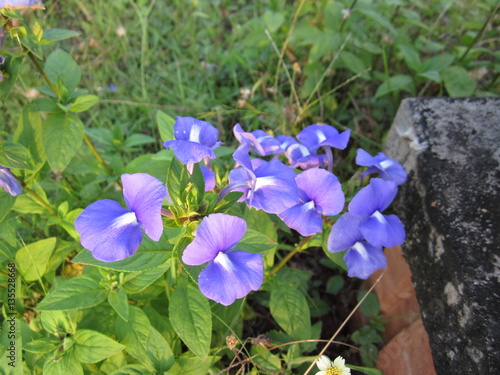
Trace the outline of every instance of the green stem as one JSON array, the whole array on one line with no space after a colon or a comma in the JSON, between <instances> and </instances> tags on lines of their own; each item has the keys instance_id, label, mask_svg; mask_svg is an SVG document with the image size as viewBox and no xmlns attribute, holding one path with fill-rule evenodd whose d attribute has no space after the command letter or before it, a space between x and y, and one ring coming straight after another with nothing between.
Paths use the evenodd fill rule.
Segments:
<instances>
[{"instance_id":1,"label":"green stem","mask_svg":"<svg viewBox=\"0 0 500 375\"><path fill-rule=\"evenodd\" d=\"M496 7L489 15L488 17L484 23L481 29L467 49L464 53L459 60L459 62L462 62L468 54L469 53L471 49L481 37L486 27L497 11L500 6L500 4L496 6Z\"/></svg>"},{"instance_id":2,"label":"green stem","mask_svg":"<svg viewBox=\"0 0 500 375\"><path fill-rule=\"evenodd\" d=\"M113 171L107 164L103 159L87 135L85 133L84 138L84 140L94 156L99 162L107 171L110 175L113 174Z\"/></svg>"},{"instance_id":3,"label":"green stem","mask_svg":"<svg viewBox=\"0 0 500 375\"><path fill-rule=\"evenodd\" d=\"M57 217L58 216L57 213L48 202L47 202L34 191L33 190L24 188L27 193L32 196L32 198L49 211L52 215Z\"/></svg>"},{"instance_id":4,"label":"green stem","mask_svg":"<svg viewBox=\"0 0 500 375\"><path fill-rule=\"evenodd\" d=\"M304 238L294 250L287 254L277 266L269 272L269 276L273 275L279 271L294 255L301 251L306 244L310 241L313 236L312 235Z\"/></svg>"}]
</instances>

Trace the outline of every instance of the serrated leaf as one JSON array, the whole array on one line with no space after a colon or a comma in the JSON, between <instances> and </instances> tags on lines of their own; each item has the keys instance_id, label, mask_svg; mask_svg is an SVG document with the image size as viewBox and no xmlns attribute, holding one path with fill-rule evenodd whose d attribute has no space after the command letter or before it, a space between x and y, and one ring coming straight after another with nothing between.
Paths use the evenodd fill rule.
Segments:
<instances>
[{"instance_id":1,"label":"serrated leaf","mask_svg":"<svg viewBox=\"0 0 500 375\"><path fill-rule=\"evenodd\" d=\"M95 306L105 301L107 297L108 291L101 286L98 281L87 275L80 275L63 283L63 284L50 291L37 307L36 309L40 311L49 310L69 310L81 308L86 308Z\"/></svg>"},{"instance_id":2,"label":"serrated leaf","mask_svg":"<svg viewBox=\"0 0 500 375\"><path fill-rule=\"evenodd\" d=\"M178 283L176 288L172 294L169 305L169 314L172 325L182 340L192 352L201 358L207 357L210 349L212 320L211 319L210 306L208 300L201 293L196 285L181 278Z\"/></svg>"},{"instance_id":3,"label":"serrated leaf","mask_svg":"<svg viewBox=\"0 0 500 375\"><path fill-rule=\"evenodd\" d=\"M60 81L69 93L75 90L79 83L81 78L81 73L80 69L76 63L71 57L71 56L62 50L58 49L50 54L47 59L44 70L52 83L56 86Z\"/></svg>"},{"instance_id":4,"label":"serrated leaf","mask_svg":"<svg viewBox=\"0 0 500 375\"><path fill-rule=\"evenodd\" d=\"M281 282L275 282L271 291L270 302L270 310L273 317L279 325L284 331L295 339L309 339L311 334L310 311L306 300L304 296L296 287L290 286Z\"/></svg>"},{"instance_id":5,"label":"serrated leaf","mask_svg":"<svg viewBox=\"0 0 500 375\"><path fill-rule=\"evenodd\" d=\"M255 230L248 229L241 241L236 245L235 250L241 250L256 254L262 253L270 250L274 249L277 245L276 241L261 233Z\"/></svg>"},{"instance_id":6,"label":"serrated leaf","mask_svg":"<svg viewBox=\"0 0 500 375\"><path fill-rule=\"evenodd\" d=\"M74 112L76 113L85 111L89 109L95 105L99 100L99 97L98 97L94 95L82 95L77 98L69 107L69 111Z\"/></svg>"},{"instance_id":7,"label":"serrated leaf","mask_svg":"<svg viewBox=\"0 0 500 375\"><path fill-rule=\"evenodd\" d=\"M146 353L152 362L154 367L158 374L162 374L170 369L174 363L174 355L169 345L162 335L154 328L150 326L149 334L147 342L147 348Z\"/></svg>"},{"instance_id":8,"label":"serrated leaf","mask_svg":"<svg viewBox=\"0 0 500 375\"><path fill-rule=\"evenodd\" d=\"M42 124L39 112L33 104L26 104L23 109L13 138L14 142L24 145L28 150L33 160L37 163L43 163L47 159L43 148L42 137ZM53 100L48 98L47 98L49 100Z\"/></svg>"},{"instance_id":9,"label":"serrated leaf","mask_svg":"<svg viewBox=\"0 0 500 375\"><path fill-rule=\"evenodd\" d=\"M170 257L170 252L166 251L138 251L133 255L120 261L110 262L102 262L95 259L90 251L83 249L79 254L72 259L72 262L95 266L102 268L125 272L135 272L147 270L154 268L165 262Z\"/></svg>"},{"instance_id":10,"label":"serrated leaf","mask_svg":"<svg viewBox=\"0 0 500 375\"><path fill-rule=\"evenodd\" d=\"M123 285L126 290L131 294L140 292L154 282L164 274L170 267L172 263L171 264L171 257L169 260L157 267L149 270L135 273L127 274Z\"/></svg>"},{"instance_id":11,"label":"serrated leaf","mask_svg":"<svg viewBox=\"0 0 500 375\"><path fill-rule=\"evenodd\" d=\"M69 318L75 315L70 312L64 311L55 311L43 311L41 314L41 322L43 327L46 331L51 333L57 335L61 333L75 333L76 322Z\"/></svg>"},{"instance_id":12,"label":"serrated leaf","mask_svg":"<svg viewBox=\"0 0 500 375\"><path fill-rule=\"evenodd\" d=\"M84 126L79 118L72 114L63 114L57 113L49 115L45 121L43 128L42 139L45 152L48 161L52 169L57 172L64 170L74 156L78 151L81 145L84 135Z\"/></svg>"},{"instance_id":13,"label":"serrated leaf","mask_svg":"<svg viewBox=\"0 0 500 375\"><path fill-rule=\"evenodd\" d=\"M125 346L98 332L91 330L78 330L73 337L75 342L73 349L74 356L81 362L86 363L95 363L100 361L123 350Z\"/></svg>"},{"instance_id":14,"label":"serrated leaf","mask_svg":"<svg viewBox=\"0 0 500 375\"><path fill-rule=\"evenodd\" d=\"M16 256L16 262L18 269L23 277L27 281L33 281L41 279L45 273L48 262L56 244L56 237L51 237L25 246L17 251Z\"/></svg>"},{"instance_id":15,"label":"serrated leaf","mask_svg":"<svg viewBox=\"0 0 500 375\"><path fill-rule=\"evenodd\" d=\"M128 321L129 311L129 307L127 294L124 288L119 288L116 290L111 290L108 296L108 301L111 306L124 321Z\"/></svg>"}]
</instances>

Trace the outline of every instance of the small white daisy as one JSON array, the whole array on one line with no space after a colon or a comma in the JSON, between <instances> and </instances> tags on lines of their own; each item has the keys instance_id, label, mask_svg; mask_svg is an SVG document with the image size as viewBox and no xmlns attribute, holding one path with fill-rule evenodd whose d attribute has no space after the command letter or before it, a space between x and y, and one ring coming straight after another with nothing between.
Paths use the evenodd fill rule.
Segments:
<instances>
[{"instance_id":1,"label":"small white daisy","mask_svg":"<svg viewBox=\"0 0 500 375\"><path fill-rule=\"evenodd\" d=\"M317 372L316 375L350 375L351 373L349 368L345 366L345 360L339 355L333 362L326 356L322 355L317 362L317 366L321 371Z\"/></svg>"}]
</instances>

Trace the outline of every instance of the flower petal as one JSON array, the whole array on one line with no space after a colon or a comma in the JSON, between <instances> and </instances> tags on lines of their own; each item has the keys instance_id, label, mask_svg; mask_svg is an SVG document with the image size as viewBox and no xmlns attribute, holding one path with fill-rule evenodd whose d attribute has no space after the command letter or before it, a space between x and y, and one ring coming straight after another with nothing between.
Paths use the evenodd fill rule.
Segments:
<instances>
[{"instance_id":1,"label":"flower petal","mask_svg":"<svg viewBox=\"0 0 500 375\"><path fill-rule=\"evenodd\" d=\"M182 258L183 262L188 265L200 265L215 259L219 252L224 252L233 248L244 235L247 229L247 225L244 219L234 216L219 213L215 213L204 218L198 227L196 237L186 248L183 253Z\"/></svg>"},{"instance_id":2,"label":"flower petal","mask_svg":"<svg viewBox=\"0 0 500 375\"><path fill-rule=\"evenodd\" d=\"M177 116L174 126L174 135L177 140L194 142L213 149L217 145L218 130L208 122L195 119L191 117L183 117Z\"/></svg>"},{"instance_id":3,"label":"flower petal","mask_svg":"<svg viewBox=\"0 0 500 375\"><path fill-rule=\"evenodd\" d=\"M120 260L132 255L138 248L142 240L143 235L139 224L134 213L121 206L118 202L106 199L95 202L88 206L79 216L75 222L75 228L81 235L80 240L83 247L93 252L94 258L104 262L110 262Z\"/></svg>"},{"instance_id":4,"label":"flower petal","mask_svg":"<svg viewBox=\"0 0 500 375\"><path fill-rule=\"evenodd\" d=\"M386 268L386 259L381 247L376 247L363 240L362 242L358 242L345 253L344 259L348 268L348 276L353 277L357 277L362 279L366 279L374 272L378 269Z\"/></svg>"},{"instance_id":5,"label":"flower petal","mask_svg":"<svg viewBox=\"0 0 500 375\"><path fill-rule=\"evenodd\" d=\"M396 215L382 215L377 211L371 216L361 221L360 226L361 232L368 242L376 246L392 247L393 246L400 245L404 242L405 236L405 232L403 224Z\"/></svg>"},{"instance_id":6,"label":"flower petal","mask_svg":"<svg viewBox=\"0 0 500 375\"><path fill-rule=\"evenodd\" d=\"M232 304L237 299L246 296L250 291L259 289L263 281L263 263L261 254L253 254L242 251L230 251L226 253L221 252L201 272L198 279L200 290L206 297L226 306Z\"/></svg>"},{"instance_id":7,"label":"flower petal","mask_svg":"<svg viewBox=\"0 0 500 375\"><path fill-rule=\"evenodd\" d=\"M348 213L346 213L339 218L332 227L331 231L328 238L328 243L327 247L330 252L339 252L347 249L353 246L357 242L362 241L364 238L359 228L359 225L362 219L354 216Z\"/></svg>"},{"instance_id":8,"label":"flower petal","mask_svg":"<svg viewBox=\"0 0 500 375\"><path fill-rule=\"evenodd\" d=\"M6 192L13 196L16 196L22 193L22 189L20 184L17 180L11 173L9 168L4 167L0 166L0 187L4 188Z\"/></svg>"},{"instance_id":9,"label":"flower petal","mask_svg":"<svg viewBox=\"0 0 500 375\"><path fill-rule=\"evenodd\" d=\"M155 241L159 240L163 232L163 224L161 216L161 209L166 193L166 189L160 180L146 173L138 173L134 174L125 174L121 176L123 187L123 194L128 207L136 214L138 222L141 224L146 234Z\"/></svg>"},{"instance_id":10,"label":"flower petal","mask_svg":"<svg viewBox=\"0 0 500 375\"><path fill-rule=\"evenodd\" d=\"M295 179L298 187L306 193L309 198L313 200L318 211L323 214L331 216L336 215L342 211L345 203L345 199L340 182L335 175L323 169L309 169L296 176Z\"/></svg>"},{"instance_id":11,"label":"flower petal","mask_svg":"<svg viewBox=\"0 0 500 375\"><path fill-rule=\"evenodd\" d=\"M205 184L205 192L210 191L215 188L216 182L215 177L215 173L204 166L200 165L204 180Z\"/></svg>"},{"instance_id":12,"label":"flower petal","mask_svg":"<svg viewBox=\"0 0 500 375\"><path fill-rule=\"evenodd\" d=\"M210 159L215 159L216 156L213 150L209 147L195 142L180 140L172 140L164 142L164 147L168 149L172 149L176 157L184 164L188 164L195 163L199 162L206 157Z\"/></svg>"},{"instance_id":13,"label":"flower petal","mask_svg":"<svg viewBox=\"0 0 500 375\"><path fill-rule=\"evenodd\" d=\"M376 211L382 212L391 204L397 193L397 186L394 182L385 180L378 178L372 178L370 184L359 191L349 204L349 212L356 216L363 217L369 217Z\"/></svg>"},{"instance_id":14,"label":"flower petal","mask_svg":"<svg viewBox=\"0 0 500 375\"><path fill-rule=\"evenodd\" d=\"M316 364L320 370L326 371L329 368L333 366L332 362L331 361L327 356L323 355L318 359L318 360Z\"/></svg>"},{"instance_id":15,"label":"flower petal","mask_svg":"<svg viewBox=\"0 0 500 375\"><path fill-rule=\"evenodd\" d=\"M309 236L313 234L320 233L322 230L322 217L316 210L314 203L313 201L303 204L299 204L291 207L278 215L287 225L289 227L298 231L302 236Z\"/></svg>"},{"instance_id":16,"label":"flower petal","mask_svg":"<svg viewBox=\"0 0 500 375\"><path fill-rule=\"evenodd\" d=\"M261 156L263 156L277 153L282 152L281 146L280 142L270 135L262 130L256 130L252 132L245 132L242 128L240 124L236 124L233 128L233 132L236 138L242 145L246 146L250 149L254 150Z\"/></svg>"}]
</instances>

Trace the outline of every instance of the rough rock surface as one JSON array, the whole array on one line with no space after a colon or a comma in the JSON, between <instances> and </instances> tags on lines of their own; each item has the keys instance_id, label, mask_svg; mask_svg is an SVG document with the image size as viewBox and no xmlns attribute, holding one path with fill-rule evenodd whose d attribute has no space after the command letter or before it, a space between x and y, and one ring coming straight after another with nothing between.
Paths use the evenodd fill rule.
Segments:
<instances>
[{"instance_id":1,"label":"rough rock surface","mask_svg":"<svg viewBox=\"0 0 500 375\"><path fill-rule=\"evenodd\" d=\"M407 228L407 237L402 251L410 266L425 328L428 332L437 374L498 374L500 370L500 203L499 195L500 179L500 98L431 98L426 99L407 99L402 102L387 140L384 153L402 163L409 174L409 179L401 188L393 206Z\"/></svg>"}]
</instances>

